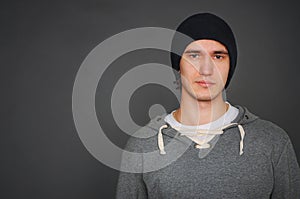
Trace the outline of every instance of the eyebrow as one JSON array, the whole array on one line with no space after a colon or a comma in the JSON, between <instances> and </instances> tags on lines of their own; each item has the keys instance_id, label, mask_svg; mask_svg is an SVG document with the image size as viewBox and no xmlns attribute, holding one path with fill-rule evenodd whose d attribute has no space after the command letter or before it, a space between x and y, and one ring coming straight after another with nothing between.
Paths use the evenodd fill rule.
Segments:
<instances>
[{"instance_id":1,"label":"eyebrow","mask_svg":"<svg viewBox=\"0 0 300 199\"><path fill-rule=\"evenodd\" d=\"M226 51L222 50L220 51L214 51L214 54L230 54Z\"/></svg>"},{"instance_id":2,"label":"eyebrow","mask_svg":"<svg viewBox=\"0 0 300 199\"><path fill-rule=\"evenodd\" d=\"M223 50L219 50L217 51L213 51L213 54L229 54L227 51ZM188 53L186 54L191 53L200 53L203 51L199 50L188 50L183 53Z\"/></svg>"}]
</instances>

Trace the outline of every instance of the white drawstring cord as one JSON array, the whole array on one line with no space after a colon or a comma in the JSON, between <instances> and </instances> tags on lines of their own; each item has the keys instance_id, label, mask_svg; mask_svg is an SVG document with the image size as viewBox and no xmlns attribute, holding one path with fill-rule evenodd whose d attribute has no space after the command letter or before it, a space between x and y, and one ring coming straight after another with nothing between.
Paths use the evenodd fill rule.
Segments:
<instances>
[{"instance_id":1,"label":"white drawstring cord","mask_svg":"<svg viewBox=\"0 0 300 199\"><path fill-rule=\"evenodd\" d=\"M167 154L166 153L164 149L164 145L162 133L162 129L164 129L168 127L168 125L163 125L159 128L158 139L158 145L160 152L160 154L165 155L163 154Z\"/></svg>"},{"instance_id":2,"label":"white drawstring cord","mask_svg":"<svg viewBox=\"0 0 300 199\"><path fill-rule=\"evenodd\" d=\"M181 135L198 136L196 135L206 134L215 135L219 135L224 133L223 130L229 127L239 125L238 123L233 123L226 125L221 128L213 130L209 130L197 129L197 128L192 130L190 129L186 129L179 127L171 127L174 128L176 130L181 132ZM192 131L197 133L195 134L196 133L190 134L184 132L190 132Z\"/></svg>"},{"instance_id":3,"label":"white drawstring cord","mask_svg":"<svg viewBox=\"0 0 300 199\"><path fill-rule=\"evenodd\" d=\"M241 125L237 123L232 123L222 127L221 129L211 130L196 129L194 130L198 133L191 135L193 134L183 133L185 132L189 132L192 130L190 129L183 129L179 127L172 127L176 130L181 132L181 135L198 136L196 135L202 134L206 134L219 135L224 133L224 131L223 130L229 127L234 126L238 126L241 137L240 144L240 150L239 154L242 155L243 153L244 142L245 132L242 126L243 125ZM158 137L158 145L160 152L162 155L166 154L165 150L164 149L164 144L163 140L162 129L164 129L168 127L168 125L163 125L159 128ZM206 143L201 147L200 144L198 148L207 148Z\"/></svg>"},{"instance_id":4,"label":"white drawstring cord","mask_svg":"<svg viewBox=\"0 0 300 199\"><path fill-rule=\"evenodd\" d=\"M240 125L238 125L238 126L240 133L241 137L240 144L240 153L238 154L242 155L243 153L243 148L244 142L245 132L242 126Z\"/></svg>"}]
</instances>

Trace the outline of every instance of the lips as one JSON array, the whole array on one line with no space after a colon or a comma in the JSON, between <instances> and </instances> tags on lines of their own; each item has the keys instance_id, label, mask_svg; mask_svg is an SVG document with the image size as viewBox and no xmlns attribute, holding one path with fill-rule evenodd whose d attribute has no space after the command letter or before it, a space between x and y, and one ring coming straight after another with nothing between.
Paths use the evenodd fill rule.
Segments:
<instances>
[{"instance_id":1,"label":"lips","mask_svg":"<svg viewBox=\"0 0 300 199\"><path fill-rule=\"evenodd\" d=\"M197 84L205 88L207 88L213 86L215 83L211 81L203 80L198 80L200 81L195 81Z\"/></svg>"}]
</instances>

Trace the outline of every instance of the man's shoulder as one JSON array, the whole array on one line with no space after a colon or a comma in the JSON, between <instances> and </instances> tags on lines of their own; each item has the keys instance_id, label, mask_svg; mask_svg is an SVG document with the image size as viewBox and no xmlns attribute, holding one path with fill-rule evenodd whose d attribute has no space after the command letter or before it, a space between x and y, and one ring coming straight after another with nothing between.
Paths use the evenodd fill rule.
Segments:
<instances>
[{"instance_id":1,"label":"man's shoulder","mask_svg":"<svg viewBox=\"0 0 300 199\"><path fill-rule=\"evenodd\" d=\"M245 127L248 128L249 137L251 134L258 139L263 140L271 144L280 145L285 144L289 139L289 137L286 131L282 128L276 124L271 121L259 118L256 119L256 120L251 123L250 123Z\"/></svg>"},{"instance_id":2,"label":"man's shoulder","mask_svg":"<svg viewBox=\"0 0 300 199\"><path fill-rule=\"evenodd\" d=\"M164 116L157 116L157 117L153 119L146 125L138 129L135 133L131 135L127 142L126 146L126 150L134 152L142 152L149 151L153 150L157 148L157 135L160 127L164 125L165 125L164 118Z\"/></svg>"},{"instance_id":3,"label":"man's shoulder","mask_svg":"<svg viewBox=\"0 0 300 199\"><path fill-rule=\"evenodd\" d=\"M265 140L270 142L270 141L278 143L279 142L285 142L289 140L289 137L286 131L282 128L273 122L272 121L261 118L256 115L248 110L247 108L240 106L236 106L239 108L240 114L240 121L242 125L246 130L246 135L248 131L248 136L261 139L265 139Z\"/></svg>"}]
</instances>

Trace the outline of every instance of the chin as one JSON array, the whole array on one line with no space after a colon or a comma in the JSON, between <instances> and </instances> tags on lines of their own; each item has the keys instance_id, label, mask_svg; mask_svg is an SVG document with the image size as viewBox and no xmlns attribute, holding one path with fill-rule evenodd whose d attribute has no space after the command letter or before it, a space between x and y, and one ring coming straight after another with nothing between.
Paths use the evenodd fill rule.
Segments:
<instances>
[{"instance_id":1,"label":"chin","mask_svg":"<svg viewBox=\"0 0 300 199\"><path fill-rule=\"evenodd\" d=\"M186 96L191 96L187 98L191 98L200 102L201 101L211 101L217 98L221 92L219 92L215 89L213 89L210 91L207 89L203 90L203 89L196 88L198 89L184 89L184 87L182 91L185 93Z\"/></svg>"},{"instance_id":2,"label":"chin","mask_svg":"<svg viewBox=\"0 0 300 199\"><path fill-rule=\"evenodd\" d=\"M211 101L217 98L219 96L217 94L213 94L209 93L211 94L201 95L202 94L195 96L195 100L196 99L199 101Z\"/></svg>"},{"instance_id":3,"label":"chin","mask_svg":"<svg viewBox=\"0 0 300 199\"><path fill-rule=\"evenodd\" d=\"M202 97L197 96L199 97L196 97L197 101L211 101L215 98L210 97L200 96Z\"/></svg>"}]
</instances>

